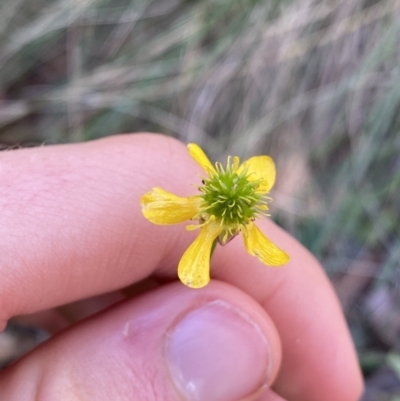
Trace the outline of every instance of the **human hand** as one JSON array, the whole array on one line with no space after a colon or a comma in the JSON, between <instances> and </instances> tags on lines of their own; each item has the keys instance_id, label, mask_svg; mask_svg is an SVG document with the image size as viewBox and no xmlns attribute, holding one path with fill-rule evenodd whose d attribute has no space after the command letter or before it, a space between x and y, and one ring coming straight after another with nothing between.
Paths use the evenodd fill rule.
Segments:
<instances>
[{"instance_id":1,"label":"human hand","mask_svg":"<svg viewBox=\"0 0 400 401\"><path fill-rule=\"evenodd\" d=\"M141 215L139 197L156 185L183 196L192 194L198 166L191 160L184 145L163 136L144 134L117 137L81 144L43 147L1 153L0 158L1 253L0 258L0 329L10 317L33 313L109 292L107 299L123 299L118 304L67 328L0 374L0 399L10 401L146 400L153 401L249 401L357 401L362 389L362 381L352 344L336 298L329 283L317 261L289 235L269 221L260 222L263 231L290 254L291 260L287 266L277 269L266 267L247 254L237 238L223 248L217 248L212 261L212 282L201 290L189 289L176 280L176 267L181 256L196 234L185 230L182 226L162 227L153 225ZM127 298L121 296L120 289L150 277L160 283L140 295ZM93 300L69 306L76 317Z\"/></svg>"}]
</instances>

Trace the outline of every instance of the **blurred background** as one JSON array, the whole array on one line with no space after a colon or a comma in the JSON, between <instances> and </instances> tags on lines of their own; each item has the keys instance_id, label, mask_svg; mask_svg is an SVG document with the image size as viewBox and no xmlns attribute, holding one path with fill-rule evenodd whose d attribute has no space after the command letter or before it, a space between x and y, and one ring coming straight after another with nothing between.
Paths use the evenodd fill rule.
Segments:
<instances>
[{"instance_id":1,"label":"blurred background","mask_svg":"<svg viewBox=\"0 0 400 401\"><path fill-rule=\"evenodd\" d=\"M364 401L400 401L400 131L400 0L34 0L0 0L0 148L6 150L20 147L84 141L124 132L153 131L200 144L214 160L233 153L245 158L255 154L268 153L277 161L278 177L271 207L274 219L303 243L322 263L337 290L356 344L367 385ZM45 332L11 323L6 333L0 336L0 364L4 364L45 337Z\"/></svg>"}]
</instances>

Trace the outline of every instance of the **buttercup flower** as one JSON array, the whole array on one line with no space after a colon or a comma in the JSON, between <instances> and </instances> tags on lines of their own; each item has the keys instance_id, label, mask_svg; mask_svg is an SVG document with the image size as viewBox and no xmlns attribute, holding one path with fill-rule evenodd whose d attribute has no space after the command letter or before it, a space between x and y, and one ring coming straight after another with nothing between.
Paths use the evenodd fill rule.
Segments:
<instances>
[{"instance_id":1,"label":"buttercup flower","mask_svg":"<svg viewBox=\"0 0 400 401\"><path fill-rule=\"evenodd\" d=\"M275 164L270 156L255 156L240 164L238 157L229 157L225 168L218 162L213 166L201 148L195 144L189 144L188 149L190 154L199 165L205 170L207 177L203 179L199 194L185 198L177 196L157 187L142 196L141 201L143 215L153 223L161 225L177 224L189 220L198 221L198 225L190 225L185 228L189 230L200 229L199 235L186 251L179 262L178 275L181 281L189 287L198 288L205 286L210 280L210 259L212 250L216 240L223 246L242 231L245 248L250 255L257 256L260 261L269 266L280 266L286 264L289 260L289 256L270 241L259 229L254 222L257 217L268 216L268 202L272 199L267 196L275 181Z\"/></svg>"}]
</instances>

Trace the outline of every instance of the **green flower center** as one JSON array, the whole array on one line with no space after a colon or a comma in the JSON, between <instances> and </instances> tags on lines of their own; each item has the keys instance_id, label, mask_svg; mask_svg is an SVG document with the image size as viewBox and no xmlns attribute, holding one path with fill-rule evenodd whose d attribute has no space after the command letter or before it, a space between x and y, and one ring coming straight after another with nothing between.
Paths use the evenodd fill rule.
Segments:
<instances>
[{"instance_id":1,"label":"green flower center","mask_svg":"<svg viewBox=\"0 0 400 401\"><path fill-rule=\"evenodd\" d=\"M212 175L207 179L203 179L203 186L198 189L202 192L202 197L204 202L203 211L201 218L206 221L211 215L223 225L224 229L220 237L220 242L225 243L240 232L241 228L257 217L261 214L265 214L265 210L268 210L266 199L270 199L261 193L256 192L261 180L248 181L248 171L245 169L238 174L228 158L226 170L219 162L215 165L217 173Z\"/></svg>"}]
</instances>

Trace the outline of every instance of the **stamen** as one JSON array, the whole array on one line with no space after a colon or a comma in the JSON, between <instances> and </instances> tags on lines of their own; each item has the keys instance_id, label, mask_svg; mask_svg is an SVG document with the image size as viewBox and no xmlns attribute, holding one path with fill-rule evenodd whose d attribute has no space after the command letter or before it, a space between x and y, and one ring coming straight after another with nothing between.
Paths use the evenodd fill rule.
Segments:
<instances>
[{"instance_id":1,"label":"stamen","mask_svg":"<svg viewBox=\"0 0 400 401\"><path fill-rule=\"evenodd\" d=\"M240 160L238 156L234 156L233 161L234 167L234 171L236 171L237 170L239 166Z\"/></svg>"},{"instance_id":2,"label":"stamen","mask_svg":"<svg viewBox=\"0 0 400 401\"><path fill-rule=\"evenodd\" d=\"M225 173L224 169L221 163L219 162L218 162L215 164L217 172L221 175Z\"/></svg>"},{"instance_id":3,"label":"stamen","mask_svg":"<svg viewBox=\"0 0 400 401\"><path fill-rule=\"evenodd\" d=\"M222 181L220 181L220 185L225 189L227 190L228 188L226 184Z\"/></svg>"},{"instance_id":4,"label":"stamen","mask_svg":"<svg viewBox=\"0 0 400 401\"><path fill-rule=\"evenodd\" d=\"M235 206L236 202L237 201L233 200L232 203L228 204L228 207L231 208Z\"/></svg>"},{"instance_id":5,"label":"stamen","mask_svg":"<svg viewBox=\"0 0 400 401\"><path fill-rule=\"evenodd\" d=\"M227 172L231 172L231 157L230 154L227 158L227 163L226 170Z\"/></svg>"},{"instance_id":6,"label":"stamen","mask_svg":"<svg viewBox=\"0 0 400 401\"><path fill-rule=\"evenodd\" d=\"M189 225L185 227L187 229L185 230L191 231L195 230L199 228L201 228L206 225L215 220L215 216L213 215L211 215L208 220L207 220L200 224L196 225Z\"/></svg>"}]
</instances>

